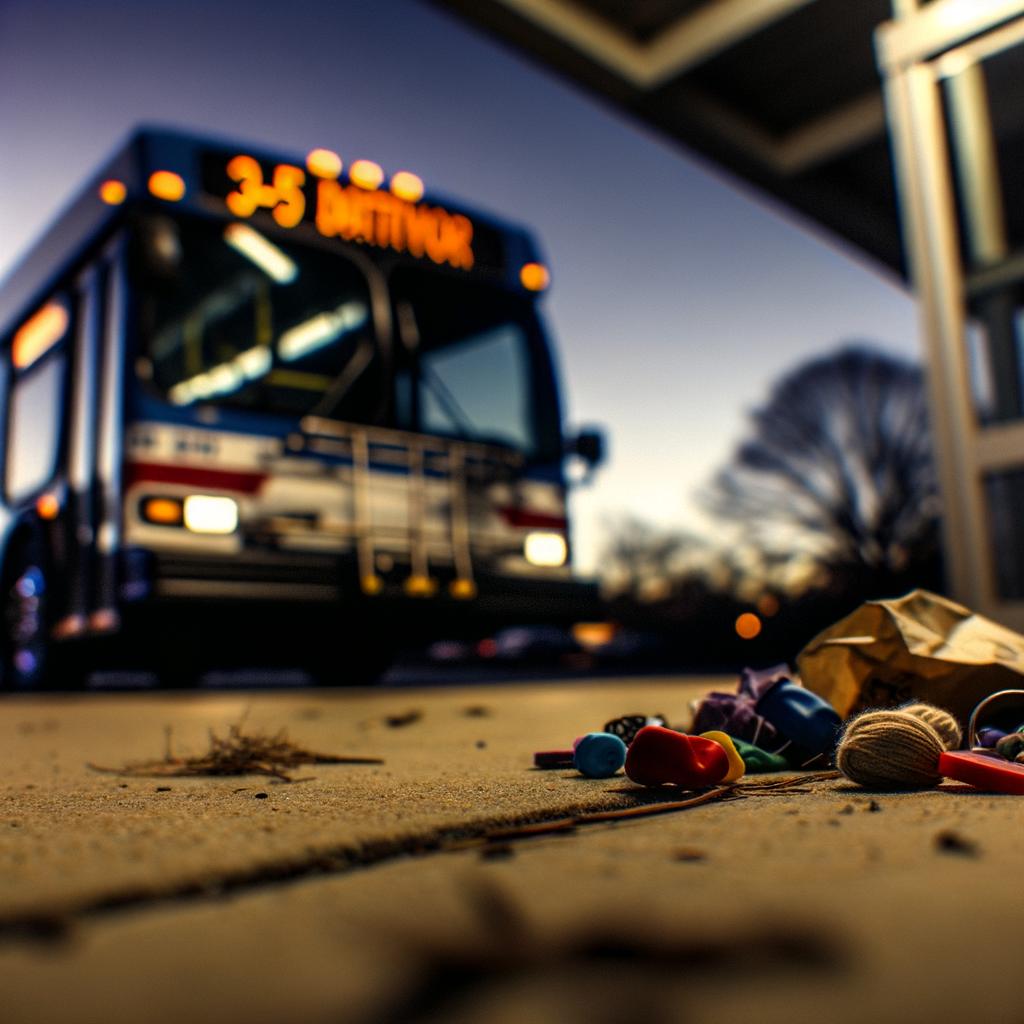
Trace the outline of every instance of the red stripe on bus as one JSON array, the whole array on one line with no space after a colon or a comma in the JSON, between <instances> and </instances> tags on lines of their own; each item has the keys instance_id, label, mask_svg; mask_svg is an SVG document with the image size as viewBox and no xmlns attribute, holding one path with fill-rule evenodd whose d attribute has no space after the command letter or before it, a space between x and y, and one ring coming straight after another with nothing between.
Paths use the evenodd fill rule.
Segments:
<instances>
[{"instance_id":1,"label":"red stripe on bus","mask_svg":"<svg viewBox=\"0 0 1024 1024\"><path fill-rule=\"evenodd\" d=\"M126 465L127 486L142 482L172 483L218 490L229 490L246 493L256 493L266 478L267 474L238 472L177 465L134 462Z\"/></svg>"},{"instance_id":2,"label":"red stripe on bus","mask_svg":"<svg viewBox=\"0 0 1024 1024\"><path fill-rule=\"evenodd\" d=\"M564 531L567 527L567 519L563 516L557 516L510 507L506 507L499 510L511 526L516 527L544 528Z\"/></svg>"}]
</instances>

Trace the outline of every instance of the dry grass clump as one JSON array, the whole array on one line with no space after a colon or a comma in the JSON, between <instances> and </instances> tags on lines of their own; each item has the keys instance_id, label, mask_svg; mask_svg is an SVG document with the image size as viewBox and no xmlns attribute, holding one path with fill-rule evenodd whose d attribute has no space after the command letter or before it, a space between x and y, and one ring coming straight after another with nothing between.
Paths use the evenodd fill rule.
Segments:
<instances>
[{"instance_id":1,"label":"dry grass clump","mask_svg":"<svg viewBox=\"0 0 1024 1024\"><path fill-rule=\"evenodd\" d=\"M278 778L287 782L294 781L283 769L314 764L384 764L380 758L351 757L317 753L304 749L288 739L285 728L271 736L263 734L244 734L240 723L229 727L228 736L222 737L210 730L210 748L205 755L187 758L174 757L171 748L170 729L167 730L167 749L164 759L127 765L122 768L110 768L89 764L93 770L129 776L160 777L264 775Z\"/></svg>"}]
</instances>

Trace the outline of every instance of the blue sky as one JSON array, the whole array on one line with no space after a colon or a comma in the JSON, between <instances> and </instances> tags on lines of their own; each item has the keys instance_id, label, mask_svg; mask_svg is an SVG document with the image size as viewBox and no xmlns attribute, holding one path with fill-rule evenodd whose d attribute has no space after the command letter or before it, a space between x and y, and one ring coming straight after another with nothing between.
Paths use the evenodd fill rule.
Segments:
<instances>
[{"instance_id":1,"label":"blue sky","mask_svg":"<svg viewBox=\"0 0 1024 1024\"><path fill-rule=\"evenodd\" d=\"M774 378L809 357L856 339L917 359L914 305L894 279L676 145L670 144L434 7L411 0L292 0L288 3L178 0L0 0L0 275L5 275L98 163L140 122L169 124L304 153L316 146L417 173L433 188L534 229L553 271L553 287L544 302L564 389L567 423L600 423L608 430L610 458L594 485L574 497L576 551L583 569L595 565L605 520L631 513L663 525L702 531L710 528L692 499L743 436L746 413L762 400Z\"/></svg>"}]
</instances>

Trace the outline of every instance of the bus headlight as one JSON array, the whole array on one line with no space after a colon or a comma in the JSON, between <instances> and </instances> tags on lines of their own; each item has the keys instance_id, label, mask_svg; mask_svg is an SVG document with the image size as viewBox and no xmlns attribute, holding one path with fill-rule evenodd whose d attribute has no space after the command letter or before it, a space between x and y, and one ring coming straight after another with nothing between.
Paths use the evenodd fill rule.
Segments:
<instances>
[{"instance_id":1,"label":"bus headlight","mask_svg":"<svg viewBox=\"0 0 1024 1024\"><path fill-rule=\"evenodd\" d=\"M204 495L192 495L185 498L184 505L184 523L187 529L197 533L224 534L232 533L238 526L238 505L232 498Z\"/></svg>"},{"instance_id":2,"label":"bus headlight","mask_svg":"<svg viewBox=\"0 0 1024 1024\"><path fill-rule=\"evenodd\" d=\"M542 532L532 532L526 536L524 543L524 554L527 561L536 566L556 567L564 564L567 557L567 546L564 538L560 533Z\"/></svg>"}]
</instances>

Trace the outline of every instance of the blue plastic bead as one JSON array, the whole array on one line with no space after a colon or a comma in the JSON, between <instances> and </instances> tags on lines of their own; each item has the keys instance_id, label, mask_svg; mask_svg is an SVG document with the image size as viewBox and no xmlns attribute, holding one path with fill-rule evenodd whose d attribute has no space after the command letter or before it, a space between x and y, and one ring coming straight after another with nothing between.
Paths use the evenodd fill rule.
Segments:
<instances>
[{"instance_id":1,"label":"blue plastic bead","mask_svg":"<svg viewBox=\"0 0 1024 1024\"><path fill-rule=\"evenodd\" d=\"M574 753L574 767L584 775L593 778L606 778L612 776L622 768L626 760L627 746L619 737L609 733L590 733L578 741Z\"/></svg>"},{"instance_id":2,"label":"blue plastic bead","mask_svg":"<svg viewBox=\"0 0 1024 1024\"><path fill-rule=\"evenodd\" d=\"M756 711L792 741L815 754L828 753L835 747L841 723L840 717L834 708L815 693L790 681L783 681L764 693L756 705Z\"/></svg>"}]
</instances>

